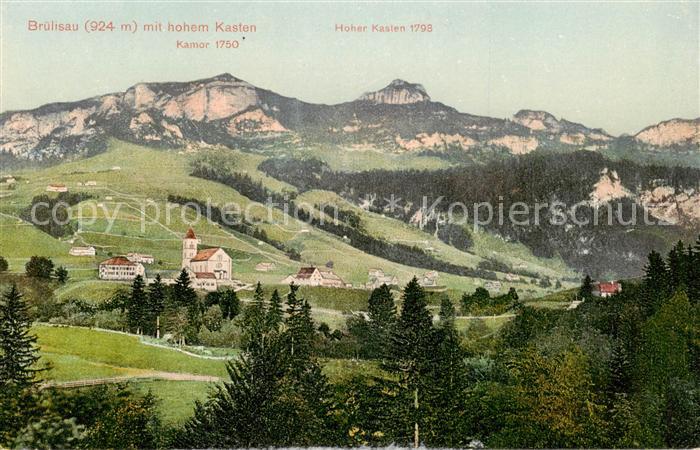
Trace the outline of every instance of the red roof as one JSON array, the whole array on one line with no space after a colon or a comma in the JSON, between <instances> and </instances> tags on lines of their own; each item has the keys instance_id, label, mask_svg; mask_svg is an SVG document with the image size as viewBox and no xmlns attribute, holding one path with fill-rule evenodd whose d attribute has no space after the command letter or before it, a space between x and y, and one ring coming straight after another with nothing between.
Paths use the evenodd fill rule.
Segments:
<instances>
[{"instance_id":1,"label":"red roof","mask_svg":"<svg viewBox=\"0 0 700 450\"><path fill-rule=\"evenodd\" d=\"M123 265L132 266L137 264L127 259L126 257L122 256L117 256L119 257L114 257L104 261L99 264L102 265Z\"/></svg>"},{"instance_id":2,"label":"red roof","mask_svg":"<svg viewBox=\"0 0 700 450\"><path fill-rule=\"evenodd\" d=\"M216 277L214 273L208 272L197 272L196 271L195 276L197 279L215 279Z\"/></svg>"},{"instance_id":3,"label":"red roof","mask_svg":"<svg viewBox=\"0 0 700 450\"><path fill-rule=\"evenodd\" d=\"M186 239L197 239L193 229L190 227L187 232L185 236Z\"/></svg>"},{"instance_id":4,"label":"red roof","mask_svg":"<svg viewBox=\"0 0 700 450\"><path fill-rule=\"evenodd\" d=\"M612 281L613 282L601 282L594 285L593 290L602 293L613 294L617 292L621 291L621 287L620 283Z\"/></svg>"},{"instance_id":5,"label":"red roof","mask_svg":"<svg viewBox=\"0 0 700 450\"><path fill-rule=\"evenodd\" d=\"M210 259L220 248L208 248L210 249L205 249L200 251L193 257L191 261L195 262L200 261L206 261Z\"/></svg>"}]
</instances>

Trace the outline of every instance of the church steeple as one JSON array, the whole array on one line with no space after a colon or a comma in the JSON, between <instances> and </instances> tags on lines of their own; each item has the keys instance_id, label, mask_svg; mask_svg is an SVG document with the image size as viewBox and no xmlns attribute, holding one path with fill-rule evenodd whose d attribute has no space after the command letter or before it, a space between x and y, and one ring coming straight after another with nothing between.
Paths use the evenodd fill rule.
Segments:
<instances>
[{"instance_id":1,"label":"church steeple","mask_svg":"<svg viewBox=\"0 0 700 450\"><path fill-rule=\"evenodd\" d=\"M185 235L183 240L182 255L182 268L189 267L190 262L193 257L197 254L199 241L195 234L193 229L190 227Z\"/></svg>"}]
</instances>

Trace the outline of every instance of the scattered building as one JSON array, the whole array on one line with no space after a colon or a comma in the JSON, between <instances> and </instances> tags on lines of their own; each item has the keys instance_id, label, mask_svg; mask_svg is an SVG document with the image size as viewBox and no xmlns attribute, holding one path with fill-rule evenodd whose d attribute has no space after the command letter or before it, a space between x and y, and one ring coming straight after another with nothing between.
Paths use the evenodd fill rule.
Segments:
<instances>
[{"instance_id":1,"label":"scattered building","mask_svg":"<svg viewBox=\"0 0 700 450\"><path fill-rule=\"evenodd\" d=\"M119 166L112 166L110 170L115 171L120 171L121 169L121 167Z\"/></svg>"},{"instance_id":2,"label":"scattered building","mask_svg":"<svg viewBox=\"0 0 700 450\"><path fill-rule=\"evenodd\" d=\"M133 253L128 253L126 256L130 261L145 264L152 264L156 261L155 260L153 256L148 254L143 254L132 252Z\"/></svg>"},{"instance_id":3,"label":"scattered building","mask_svg":"<svg viewBox=\"0 0 700 450\"><path fill-rule=\"evenodd\" d=\"M502 286L501 282L497 281L487 281L484 283L484 287L489 291L493 291L497 292L501 290Z\"/></svg>"},{"instance_id":4,"label":"scattered building","mask_svg":"<svg viewBox=\"0 0 700 450\"><path fill-rule=\"evenodd\" d=\"M59 193L64 192L68 192L68 189L66 185L57 183L52 183L47 186L46 191L49 192L57 192Z\"/></svg>"},{"instance_id":5,"label":"scattered building","mask_svg":"<svg viewBox=\"0 0 700 450\"><path fill-rule=\"evenodd\" d=\"M2 178L3 182L8 185L11 185L16 183L16 179L12 176L6 176Z\"/></svg>"},{"instance_id":6,"label":"scattered building","mask_svg":"<svg viewBox=\"0 0 700 450\"><path fill-rule=\"evenodd\" d=\"M91 246L75 246L77 247L73 247L69 250L69 254L72 256L95 256L96 254L95 248Z\"/></svg>"},{"instance_id":7,"label":"scattered building","mask_svg":"<svg viewBox=\"0 0 700 450\"><path fill-rule=\"evenodd\" d=\"M520 281L520 276L511 273L507 273L504 278L508 281L514 282L515 281Z\"/></svg>"},{"instance_id":8,"label":"scattered building","mask_svg":"<svg viewBox=\"0 0 700 450\"><path fill-rule=\"evenodd\" d=\"M309 286L335 287L342 288L347 286L343 280L331 270L322 270L314 266L310 267L302 267L296 274L290 275L283 280L282 283L287 284L293 283L298 285Z\"/></svg>"},{"instance_id":9,"label":"scattered building","mask_svg":"<svg viewBox=\"0 0 700 450\"><path fill-rule=\"evenodd\" d=\"M597 297L609 297L617 293L622 291L622 286L619 282L613 281L608 282L598 282L593 284L592 294Z\"/></svg>"},{"instance_id":10,"label":"scattered building","mask_svg":"<svg viewBox=\"0 0 700 450\"><path fill-rule=\"evenodd\" d=\"M87 181L83 184L86 186L96 186L97 184L97 182L92 180L88 181Z\"/></svg>"},{"instance_id":11,"label":"scattered building","mask_svg":"<svg viewBox=\"0 0 700 450\"><path fill-rule=\"evenodd\" d=\"M137 275L145 276L145 269L142 264L130 261L125 256L117 256L101 262L99 265L99 278L105 280L133 280Z\"/></svg>"},{"instance_id":12,"label":"scattered building","mask_svg":"<svg viewBox=\"0 0 700 450\"><path fill-rule=\"evenodd\" d=\"M419 284L423 287L437 287L438 283L439 273L436 271L430 271L423 274L419 280Z\"/></svg>"},{"instance_id":13,"label":"scattered building","mask_svg":"<svg viewBox=\"0 0 700 450\"><path fill-rule=\"evenodd\" d=\"M261 262L256 265L255 268L256 271L265 272L271 271L275 270L276 266L275 263L271 262Z\"/></svg>"},{"instance_id":14,"label":"scattered building","mask_svg":"<svg viewBox=\"0 0 700 450\"><path fill-rule=\"evenodd\" d=\"M375 289L385 284L388 286L398 286L399 282L397 276L389 275L385 274L383 270L379 268L373 268L368 270L368 281L366 284L366 289Z\"/></svg>"}]
</instances>

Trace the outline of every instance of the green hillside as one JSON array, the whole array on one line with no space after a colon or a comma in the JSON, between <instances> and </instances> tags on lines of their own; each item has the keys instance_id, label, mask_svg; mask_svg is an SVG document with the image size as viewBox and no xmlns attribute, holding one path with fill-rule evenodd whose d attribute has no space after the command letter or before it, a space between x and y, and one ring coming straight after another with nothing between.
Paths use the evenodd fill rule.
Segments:
<instances>
[{"instance_id":1,"label":"green hillside","mask_svg":"<svg viewBox=\"0 0 700 450\"><path fill-rule=\"evenodd\" d=\"M31 254L50 256L55 262L68 268L72 280L58 294L60 298L75 294L87 293L105 297L110 289L89 281L95 279L97 262L110 256L132 252L153 254L157 262L146 266L149 277L161 271L166 277L180 268L181 237L195 217L194 210L167 202L168 195L177 195L221 205L233 202L250 212L251 220L271 238L299 251L302 261L291 260L283 251L249 236L200 219L194 226L203 246L222 246L233 258L234 276L243 281L276 284L303 265L323 265L332 261L335 272L347 282L359 287L367 282L367 269L378 267L398 277L401 284L427 270L406 266L364 253L335 236L288 216L280 209L267 210L233 189L222 184L189 176L190 164L194 158L217 158L238 172L245 173L275 192L295 192L293 187L259 172L256 167L266 156L237 151L212 149L195 152L157 150L112 140L107 151L99 155L44 168L17 172L18 186L0 201L1 254L9 260L11 271L21 271ZM554 279L574 276L560 260L537 259L523 246L504 242L490 235L476 234L473 252L462 252L400 221L361 211L331 193L315 191L303 194L300 198L311 203L331 199L358 212L369 233L391 242L405 242L432 249L436 257L455 264L473 266L488 258L523 267ZM88 193L91 197L73 207L77 233L57 240L22 221L18 218L36 195L45 194L48 183L63 183L73 192ZM441 273L439 283L447 288L465 291L483 285L483 280ZM499 272L503 291L515 286L526 298L539 295L545 291L527 278L508 283ZM97 257L74 257L67 255L71 245L93 245L97 250ZM271 272L258 272L253 268L260 262L274 262L276 267ZM94 185L84 185L93 180Z\"/></svg>"}]
</instances>

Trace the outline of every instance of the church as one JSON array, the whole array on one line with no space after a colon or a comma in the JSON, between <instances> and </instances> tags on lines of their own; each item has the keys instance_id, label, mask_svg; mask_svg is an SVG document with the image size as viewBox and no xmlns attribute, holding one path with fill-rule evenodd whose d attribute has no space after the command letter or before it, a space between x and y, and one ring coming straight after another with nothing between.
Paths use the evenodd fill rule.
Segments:
<instances>
[{"instance_id":1,"label":"church","mask_svg":"<svg viewBox=\"0 0 700 450\"><path fill-rule=\"evenodd\" d=\"M198 247L201 241L197 238L193 229L189 228L183 239L182 248L182 268L187 270L191 277L194 288L212 291L216 290L220 285L227 285L231 284L232 276L232 259L223 249L218 247L199 250Z\"/></svg>"}]
</instances>

